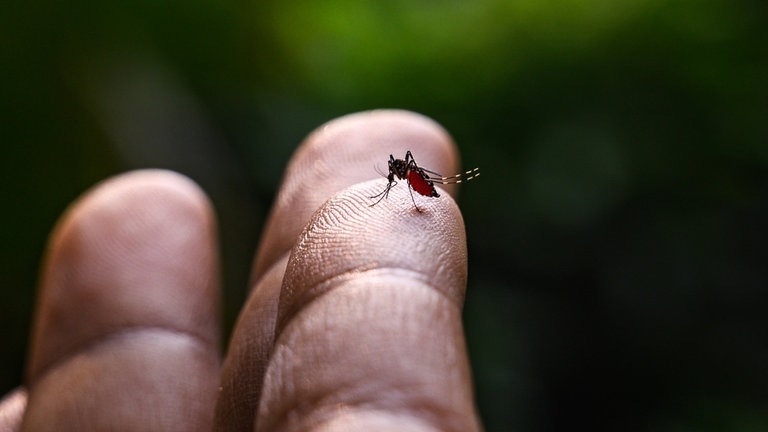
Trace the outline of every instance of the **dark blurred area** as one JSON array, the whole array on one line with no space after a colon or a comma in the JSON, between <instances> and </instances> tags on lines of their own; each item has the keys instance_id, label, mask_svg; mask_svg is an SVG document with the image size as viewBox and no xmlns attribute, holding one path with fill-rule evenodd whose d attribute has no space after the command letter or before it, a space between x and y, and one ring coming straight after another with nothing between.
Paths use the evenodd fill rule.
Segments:
<instances>
[{"instance_id":1,"label":"dark blurred area","mask_svg":"<svg viewBox=\"0 0 768 432\"><path fill-rule=\"evenodd\" d=\"M250 260L287 159L306 133L340 114L389 106L414 110L436 119L451 132L461 150L466 169L480 165L483 177L462 189L461 201L469 236L470 274L465 320L480 414L488 431L643 430L680 431L768 431L768 269L765 263L768 225L768 2L740 0L684 1L630 0L621 2L504 0L454 1L171 1L7 1L0 6L0 139L2 143L0 321L4 336L0 363L0 394L21 383L38 268L48 234L65 207L90 186L113 174L141 167L165 167L189 175L209 193L220 216L227 330L244 298Z\"/></svg>"}]
</instances>

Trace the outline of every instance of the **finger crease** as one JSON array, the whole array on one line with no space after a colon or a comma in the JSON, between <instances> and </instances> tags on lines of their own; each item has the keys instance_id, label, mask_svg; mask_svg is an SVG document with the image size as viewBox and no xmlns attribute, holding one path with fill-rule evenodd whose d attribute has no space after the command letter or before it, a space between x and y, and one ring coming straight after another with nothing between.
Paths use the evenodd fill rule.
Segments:
<instances>
[{"instance_id":1,"label":"finger crease","mask_svg":"<svg viewBox=\"0 0 768 432\"><path fill-rule=\"evenodd\" d=\"M309 304L330 292L335 288L351 280L357 279L363 276L382 276L400 278L415 281L432 290L459 308L461 300L457 295L453 295L429 282L432 276L420 271L398 267L377 267L368 269L350 269L319 281L290 300L281 299L280 311L275 334L279 334L295 316ZM281 297L286 290L287 278L282 288Z\"/></svg>"},{"instance_id":2,"label":"finger crease","mask_svg":"<svg viewBox=\"0 0 768 432\"><path fill-rule=\"evenodd\" d=\"M96 350L112 343L143 335L164 335L178 338L185 339L201 351L205 351L217 344L214 340L197 333L185 330L165 326L143 325L136 325L134 326L127 326L91 338L87 341L76 345L68 349L66 354L60 356L35 373L35 377L33 382L39 381L60 366L83 354L96 351Z\"/></svg>"}]
</instances>

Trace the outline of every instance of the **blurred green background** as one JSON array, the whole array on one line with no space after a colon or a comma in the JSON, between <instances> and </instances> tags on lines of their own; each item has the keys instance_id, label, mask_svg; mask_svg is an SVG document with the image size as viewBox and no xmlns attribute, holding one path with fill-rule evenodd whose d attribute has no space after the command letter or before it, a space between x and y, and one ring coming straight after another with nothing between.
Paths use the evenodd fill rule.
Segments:
<instances>
[{"instance_id":1,"label":"blurred green background","mask_svg":"<svg viewBox=\"0 0 768 432\"><path fill-rule=\"evenodd\" d=\"M461 193L470 251L470 277L465 319L481 417L489 431L631 430L768 431L768 253L768 3L761 0L662 1L658 0L590 1L581 0L373 1L94 1L10 0L0 5L0 139L2 143L0 325L4 329L0 371L0 394L20 384L38 267L48 233L67 204L93 184L113 174L137 167L167 167L191 176L211 195L220 217L226 293L226 325L230 326L244 297L248 266L285 162L306 132L338 115L378 107L407 108L433 117L450 131L461 149L466 167L480 166L484 176Z\"/></svg>"}]
</instances>

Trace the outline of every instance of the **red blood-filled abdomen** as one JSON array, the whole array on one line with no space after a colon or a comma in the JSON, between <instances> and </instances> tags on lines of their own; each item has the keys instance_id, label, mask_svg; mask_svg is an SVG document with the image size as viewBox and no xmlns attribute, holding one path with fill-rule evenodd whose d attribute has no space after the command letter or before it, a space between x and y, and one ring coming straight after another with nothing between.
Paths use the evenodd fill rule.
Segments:
<instances>
[{"instance_id":1,"label":"red blood-filled abdomen","mask_svg":"<svg viewBox=\"0 0 768 432\"><path fill-rule=\"evenodd\" d=\"M413 190L422 195L426 196L435 197L439 197L439 195L432 184L432 183L425 179L423 174L415 170L410 170L407 175L408 177L408 181Z\"/></svg>"}]
</instances>

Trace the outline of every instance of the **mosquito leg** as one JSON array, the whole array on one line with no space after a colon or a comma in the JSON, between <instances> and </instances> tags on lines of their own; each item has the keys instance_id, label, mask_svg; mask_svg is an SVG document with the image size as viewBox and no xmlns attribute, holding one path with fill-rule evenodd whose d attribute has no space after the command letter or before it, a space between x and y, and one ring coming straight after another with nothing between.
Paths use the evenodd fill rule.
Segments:
<instances>
[{"instance_id":1,"label":"mosquito leg","mask_svg":"<svg viewBox=\"0 0 768 432\"><path fill-rule=\"evenodd\" d=\"M421 213L422 211L417 205L414 198L412 191L412 188L410 184L410 181L407 181L408 185L408 189L413 203L417 211Z\"/></svg>"},{"instance_id":2,"label":"mosquito leg","mask_svg":"<svg viewBox=\"0 0 768 432\"><path fill-rule=\"evenodd\" d=\"M371 199L379 198L377 201L372 204L368 205L370 206L374 206L384 199L388 197L388 194L392 187L396 185L397 183L398 182L394 181L389 183L388 184L383 191L378 194L368 197Z\"/></svg>"}]
</instances>

